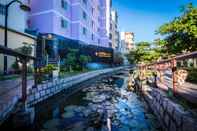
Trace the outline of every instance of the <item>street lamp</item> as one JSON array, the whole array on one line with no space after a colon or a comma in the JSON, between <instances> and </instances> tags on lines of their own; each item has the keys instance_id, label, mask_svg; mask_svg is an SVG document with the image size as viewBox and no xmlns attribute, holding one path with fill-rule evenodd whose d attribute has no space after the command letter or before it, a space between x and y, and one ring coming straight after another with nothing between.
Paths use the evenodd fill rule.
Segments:
<instances>
[{"instance_id":1,"label":"street lamp","mask_svg":"<svg viewBox=\"0 0 197 131\"><path fill-rule=\"evenodd\" d=\"M7 36L8 32L8 10L10 6L14 3L15 3L15 2L20 4L20 9L24 11L29 12L31 10L30 7L22 3L22 2L18 0L14 0L10 2L6 5L5 6L5 23L4 38L4 42L5 40L4 46L7 47L7 43L8 39L7 37L8 35ZM4 56L4 74L7 74L7 56Z\"/></svg>"}]
</instances>

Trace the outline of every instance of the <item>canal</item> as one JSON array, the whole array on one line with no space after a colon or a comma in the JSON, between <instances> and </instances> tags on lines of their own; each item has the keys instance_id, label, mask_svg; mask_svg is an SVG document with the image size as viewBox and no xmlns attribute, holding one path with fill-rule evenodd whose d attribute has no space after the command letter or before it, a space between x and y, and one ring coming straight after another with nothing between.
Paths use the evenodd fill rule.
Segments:
<instances>
[{"instance_id":1,"label":"canal","mask_svg":"<svg viewBox=\"0 0 197 131\"><path fill-rule=\"evenodd\" d=\"M137 95L133 92L128 89L129 71L122 71L113 74L99 77L85 82L72 88L72 90L68 91L64 91L59 94L48 99L40 103L35 106L35 118L33 126L29 127L25 130L36 131L111 131L160 131L161 129L160 125L155 116L151 112L141 97ZM13 124L12 126L9 121L3 126L11 130L16 129Z\"/></svg>"},{"instance_id":2,"label":"canal","mask_svg":"<svg viewBox=\"0 0 197 131\"><path fill-rule=\"evenodd\" d=\"M143 101L134 93L128 90L127 86L128 80L128 72L118 73L113 75L100 78L92 81L84 85L80 90L76 92L71 95L68 95L68 92L64 92L57 96L39 104L35 108L36 113L35 119L35 123L33 128L37 130L56 131L105 131L109 130L116 131L137 131L160 130L160 126L155 117L148 109Z\"/></svg>"}]
</instances>

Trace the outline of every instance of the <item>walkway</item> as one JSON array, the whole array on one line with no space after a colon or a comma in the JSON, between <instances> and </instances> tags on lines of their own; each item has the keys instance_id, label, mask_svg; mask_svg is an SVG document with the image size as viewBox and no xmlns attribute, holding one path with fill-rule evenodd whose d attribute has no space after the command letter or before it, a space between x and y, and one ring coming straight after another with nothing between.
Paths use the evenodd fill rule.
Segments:
<instances>
[{"instance_id":1,"label":"walkway","mask_svg":"<svg viewBox=\"0 0 197 131\"><path fill-rule=\"evenodd\" d=\"M21 96L21 80L20 78L16 78L18 79L10 80L0 81L0 120L1 120L6 117L9 113L14 107L18 101ZM28 83L28 88L31 88L33 84L33 80L28 80L27 85Z\"/></svg>"},{"instance_id":2,"label":"walkway","mask_svg":"<svg viewBox=\"0 0 197 131\"><path fill-rule=\"evenodd\" d=\"M197 85L195 84L190 83L186 82L181 85L177 85L179 86L176 88L177 93L179 94L186 99L192 103L193 103L197 104ZM163 83L159 82L157 83L159 87L165 90L169 89L168 88L168 87L172 89L172 85L171 72L167 71L166 70L164 77L164 81Z\"/></svg>"}]
</instances>

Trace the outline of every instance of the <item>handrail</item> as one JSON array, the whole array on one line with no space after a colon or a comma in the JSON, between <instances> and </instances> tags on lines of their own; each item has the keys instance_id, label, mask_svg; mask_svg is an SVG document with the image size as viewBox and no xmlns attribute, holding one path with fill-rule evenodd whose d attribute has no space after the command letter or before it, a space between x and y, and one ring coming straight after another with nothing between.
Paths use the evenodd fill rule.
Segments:
<instances>
[{"instance_id":1,"label":"handrail","mask_svg":"<svg viewBox=\"0 0 197 131\"><path fill-rule=\"evenodd\" d=\"M23 59L29 59L36 60L36 57L26 55L13 50L13 49L5 47L5 46L0 45L0 54L4 54L16 57L19 57Z\"/></svg>"},{"instance_id":2,"label":"handrail","mask_svg":"<svg viewBox=\"0 0 197 131\"><path fill-rule=\"evenodd\" d=\"M170 62L173 60L178 60L176 61L181 60L193 58L197 58L197 51L195 51L190 53L189 53L176 56L172 58L164 60L161 60L157 62L155 62L148 64L143 65L139 65L139 67L150 66L157 64L162 64Z\"/></svg>"},{"instance_id":3,"label":"handrail","mask_svg":"<svg viewBox=\"0 0 197 131\"><path fill-rule=\"evenodd\" d=\"M22 59L22 71L23 69L22 74L22 102L25 103L27 94L27 60L34 60L36 63L36 57L26 55L18 52L10 48L8 48L4 46L0 45L0 54L3 54L11 56L18 57ZM35 83L36 85L36 82Z\"/></svg>"},{"instance_id":4,"label":"handrail","mask_svg":"<svg viewBox=\"0 0 197 131\"><path fill-rule=\"evenodd\" d=\"M197 58L197 51L196 51L189 53L175 56L175 57L169 59L163 60L157 62L149 63L151 64L146 64L142 65L144 64L138 65L138 66L143 77L143 70L146 70L147 68L156 70L160 71L168 69L171 69L172 71L172 76L173 86L172 84L173 88L173 93L177 92L176 91L176 85L177 81L175 77L177 68L177 61L188 59L195 58Z\"/></svg>"}]
</instances>

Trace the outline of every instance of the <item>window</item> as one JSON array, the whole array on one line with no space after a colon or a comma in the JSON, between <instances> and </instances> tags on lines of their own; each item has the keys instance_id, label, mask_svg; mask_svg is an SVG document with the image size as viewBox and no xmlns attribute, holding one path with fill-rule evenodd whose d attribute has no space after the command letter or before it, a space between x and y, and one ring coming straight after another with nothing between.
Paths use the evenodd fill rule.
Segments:
<instances>
[{"instance_id":1,"label":"window","mask_svg":"<svg viewBox=\"0 0 197 131\"><path fill-rule=\"evenodd\" d=\"M83 0L83 2L86 6L87 4L87 0Z\"/></svg>"},{"instance_id":2,"label":"window","mask_svg":"<svg viewBox=\"0 0 197 131\"><path fill-rule=\"evenodd\" d=\"M87 30L84 26L83 28L83 35L86 35L87 34Z\"/></svg>"},{"instance_id":3,"label":"window","mask_svg":"<svg viewBox=\"0 0 197 131\"><path fill-rule=\"evenodd\" d=\"M112 30L112 24L110 24L110 30Z\"/></svg>"},{"instance_id":4,"label":"window","mask_svg":"<svg viewBox=\"0 0 197 131\"><path fill-rule=\"evenodd\" d=\"M100 44L100 39L98 39L98 44Z\"/></svg>"},{"instance_id":5,"label":"window","mask_svg":"<svg viewBox=\"0 0 197 131\"><path fill-rule=\"evenodd\" d=\"M1 4L0 5L0 13L1 15L5 15L5 5Z\"/></svg>"},{"instance_id":6,"label":"window","mask_svg":"<svg viewBox=\"0 0 197 131\"><path fill-rule=\"evenodd\" d=\"M112 39L112 35L111 32L109 38Z\"/></svg>"},{"instance_id":7,"label":"window","mask_svg":"<svg viewBox=\"0 0 197 131\"><path fill-rule=\"evenodd\" d=\"M63 0L61 0L61 5L63 9L67 10L68 9L68 5L67 1Z\"/></svg>"},{"instance_id":8,"label":"window","mask_svg":"<svg viewBox=\"0 0 197 131\"><path fill-rule=\"evenodd\" d=\"M91 26L92 24L92 28L94 28L94 21L92 21Z\"/></svg>"},{"instance_id":9,"label":"window","mask_svg":"<svg viewBox=\"0 0 197 131\"><path fill-rule=\"evenodd\" d=\"M94 8L92 6L92 15L94 15Z\"/></svg>"},{"instance_id":10,"label":"window","mask_svg":"<svg viewBox=\"0 0 197 131\"><path fill-rule=\"evenodd\" d=\"M92 34L92 40L94 40L94 34Z\"/></svg>"},{"instance_id":11,"label":"window","mask_svg":"<svg viewBox=\"0 0 197 131\"><path fill-rule=\"evenodd\" d=\"M83 19L87 20L85 19L87 19L87 15L83 10Z\"/></svg>"},{"instance_id":12,"label":"window","mask_svg":"<svg viewBox=\"0 0 197 131\"><path fill-rule=\"evenodd\" d=\"M68 27L68 23L67 20L66 20L62 18L61 21L61 27L63 28L67 28Z\"/></svg>"}]
</instances>

